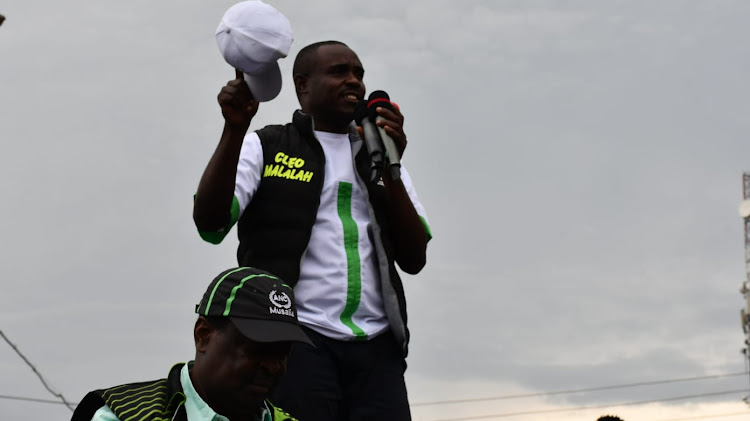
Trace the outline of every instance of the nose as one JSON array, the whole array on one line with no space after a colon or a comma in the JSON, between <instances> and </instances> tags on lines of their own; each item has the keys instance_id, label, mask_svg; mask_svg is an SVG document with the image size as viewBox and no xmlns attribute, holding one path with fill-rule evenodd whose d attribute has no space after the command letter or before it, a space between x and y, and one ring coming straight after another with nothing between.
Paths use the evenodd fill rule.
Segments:
<instances>
[{"instance_id":1,"label":"nose","mask_svg":"<svg viewBox=\"0 0 750 421\"><path fill-rule=\"evenodd\" d=\"M274 356L268 356L261 359L259 365L264 369L271 375L281 375L285 374L286 368L286 357Z\"/></svg>"},{"instance_id":2,"label":"nose","mask_svg":"<svg viewBox=\"0 0 750 421\"><path fill-rule=\"evenodd\" d=\"M346 82L345 82L348 86L352 87L359 88L364 86L364 84L360 78L353 72L349 72L347 75Z\"/></svg>"}]
</instances>

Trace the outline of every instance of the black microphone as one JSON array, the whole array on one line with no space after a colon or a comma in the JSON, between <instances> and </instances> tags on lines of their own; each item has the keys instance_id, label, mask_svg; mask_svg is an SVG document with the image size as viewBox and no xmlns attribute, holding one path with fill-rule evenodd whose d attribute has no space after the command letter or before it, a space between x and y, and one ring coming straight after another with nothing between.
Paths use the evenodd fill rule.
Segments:
<instances>
[{"instance_id":1,"label":"black microphone","mask_svg":"<svg viewBox=\"0 0 750 421\"><path fill-rule=\"evenodd\" d=\"M392 180L396 181L400 179L400 155L395 142L382 127L376 126L380 135L385 151ZM376 111L378 107L386 108L392 111L395 111L388 94L382 90L378 90L371 93L368 98L367 109L370 121L375 122L385 119L378 115Z\"/></svg>"},{"instance_id":2,"label":"black microphone","mask_svg":"<svg viewBox=\"0 0 750 421\"><path fill-rule=\"evenodd\" d=\"M370 181L373 182L380 178L381 169L383 168L383 152L382 141L374 121L368 118L367 101L362 100L358 103L355 109L354 117L357 125L363 128L363 139L371 159L371 176Z\"/></svg>"}]
</instances>

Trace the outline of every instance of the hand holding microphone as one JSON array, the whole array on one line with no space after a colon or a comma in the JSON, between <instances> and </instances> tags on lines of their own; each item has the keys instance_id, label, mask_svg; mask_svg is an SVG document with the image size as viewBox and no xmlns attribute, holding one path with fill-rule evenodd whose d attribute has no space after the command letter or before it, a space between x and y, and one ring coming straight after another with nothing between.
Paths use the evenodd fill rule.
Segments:
<instances>
[{"instance_id":1,"label":"hand holding microphone","mask_svg":"<svg viewBox=\"0 0 750 421\"><path fill-rule=\"evenodd\" d=\"M388 171L394 181L400 179L400 158L406 146L406 137L403 131L403 116L400 111L390 100L388 94L383 91L373 91L367 101L362 101L355 111L355 120L362 129L364 140L372 160L371 182L377 180L380 176L383 160L387 162Z\"/></svg>"},{"instance_id":2,"label":"hand holding microphone","mask_svg":"<svg viewBox=\"0 0 750 421\"><path fill-rule=\"evenodd\" d=\"M386 92L379 90L371 93L368 99L368 116L370 121L374 121L377 126L385 150L387 163L392 180L396 181L400 179L400 159L406 145L406 137L403 131L403 116L397 108L393 106L389 96Z\"/></svg>"},{"instance_id":3,"label":"hand holding microphone","mask_svg":"<svg viewBox=\"0 0 750 421\"><path fill-rule=\"evenodd\" d=\"M366 147L371 159L371 170L370 181L375 182L380 178L383 162L383 143L377 127L374 122L368 116L367 101L360 101L355 109L355 118L356 124L362 128L362 136Z\"/></svg>"}]
</instances>

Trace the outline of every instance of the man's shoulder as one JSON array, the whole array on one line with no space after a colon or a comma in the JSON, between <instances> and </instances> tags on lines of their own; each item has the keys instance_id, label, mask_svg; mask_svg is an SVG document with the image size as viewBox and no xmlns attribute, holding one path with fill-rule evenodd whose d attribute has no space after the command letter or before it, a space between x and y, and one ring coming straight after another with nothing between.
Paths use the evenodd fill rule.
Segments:
<instances>
[{"instance_id":1,"label":"man's shoulder","mask_svg":"<svg viewBox=\"0 0 750 421\"><path fill-rule=\"evenodd\" d=\"M95 412L105 404L118 416L124 412L138 411L149 406L157 409L151 413L157 415L171 412L185 399L174 399L175 395L179 393L180 397L184 397L179 380L179 372L184 364L180 363L173 366L167 378L123 384L89 392L81 401L76 408L71 421L89 421Z\"/></svg>"},{"instance_id":2,"label":"man's shoulder","mask_svg":"<svg viewBox=\"0 0 750 421\"><path fill-rule=\"evenodd\" d=\"M165 407L168 401L167 396L167 379L161 379L124 384L102 389L95 390L88 393L77 406L73 416L72 421L88 421L98 409L105 405L109 407L115 414L121 413L124 408L135 408L139 406L141 402L152 401L158 403L162 403Z\"/></svg>"},{"instance_id":3,"label":"man's shoulder","mask_svg":"<svg viewBox=\"0 0 750 421\"><path fill-rule=\"evenodd\" d=\"M284 124L274 124L268 125L255 131L263 142L266 138L273 139L277 139L283 133L293 133L304 136L308 136L312 135L313 127L313 122L312 117L303 113L299 110L296 110L292 117L292 121Z\"/></svg>"},{"instance_id":4,"label":"man's shoulder","mask_svg":"<svg viewBox=\"0 0 750 421\"><path fill-rule=\"evenodd\" d=\"M285 124L271 124L264 127L255 131L261 141L271 141L279 139L283 133L287 132L291 129L295 129L295 125L290 122Z\"/></svg>"},{"instance_id":5,"label":"man's shoulder","mask_svg":"<svg viewBox=\"0 0 750 421\"><path fill-rule=\"evenodd\" d=\"M284 124L275 124L267 125L264 127L255 131L262 140L266 137L275 135L277 136L281 134L287 126L291 125L291 123Z\"/></svg>"}]
</instances>

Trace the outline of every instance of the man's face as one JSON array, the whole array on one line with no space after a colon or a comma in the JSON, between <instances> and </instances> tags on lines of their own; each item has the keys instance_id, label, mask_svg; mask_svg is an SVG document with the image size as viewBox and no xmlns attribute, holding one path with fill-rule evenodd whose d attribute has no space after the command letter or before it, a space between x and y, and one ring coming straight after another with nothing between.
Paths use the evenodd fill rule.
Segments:
<instances>
[{"instance_id":1,"label":"man's face","mask_svg":"<svg viewBox=\"0 0 750 421\"><path fill-rule=\"evenodd\" d=\"M196 325L196 346L197 354L191 377L196 389L203 399L218 413L232 419L232 415L240 417L256 413L264 400L268 397L286 372L287 358L291 349L291 342L276 342L266 343L256 342L246 338L230 323L222 329L218 330L209 325L207 328L197 326L201 323L209 324L200 317ZM199 333L200 329L209 329Z\"/></svg>"},{"instance_id":2,"label":"man's face","mask_svg":"<svg viewBox=\"0 0 750 421\"><path fill-rule=\"evenodd\" d=\"M358 102L364 98L365 86L363 81L364 71L362 64L355 53L344 45L333 44L320 46L315 53L316 58L314 67L307 80L308 98L307 96L308 112L316 118L316 122L332 122L346 126L353 118L355 108Z\"/></svg>"}]
</instances>

